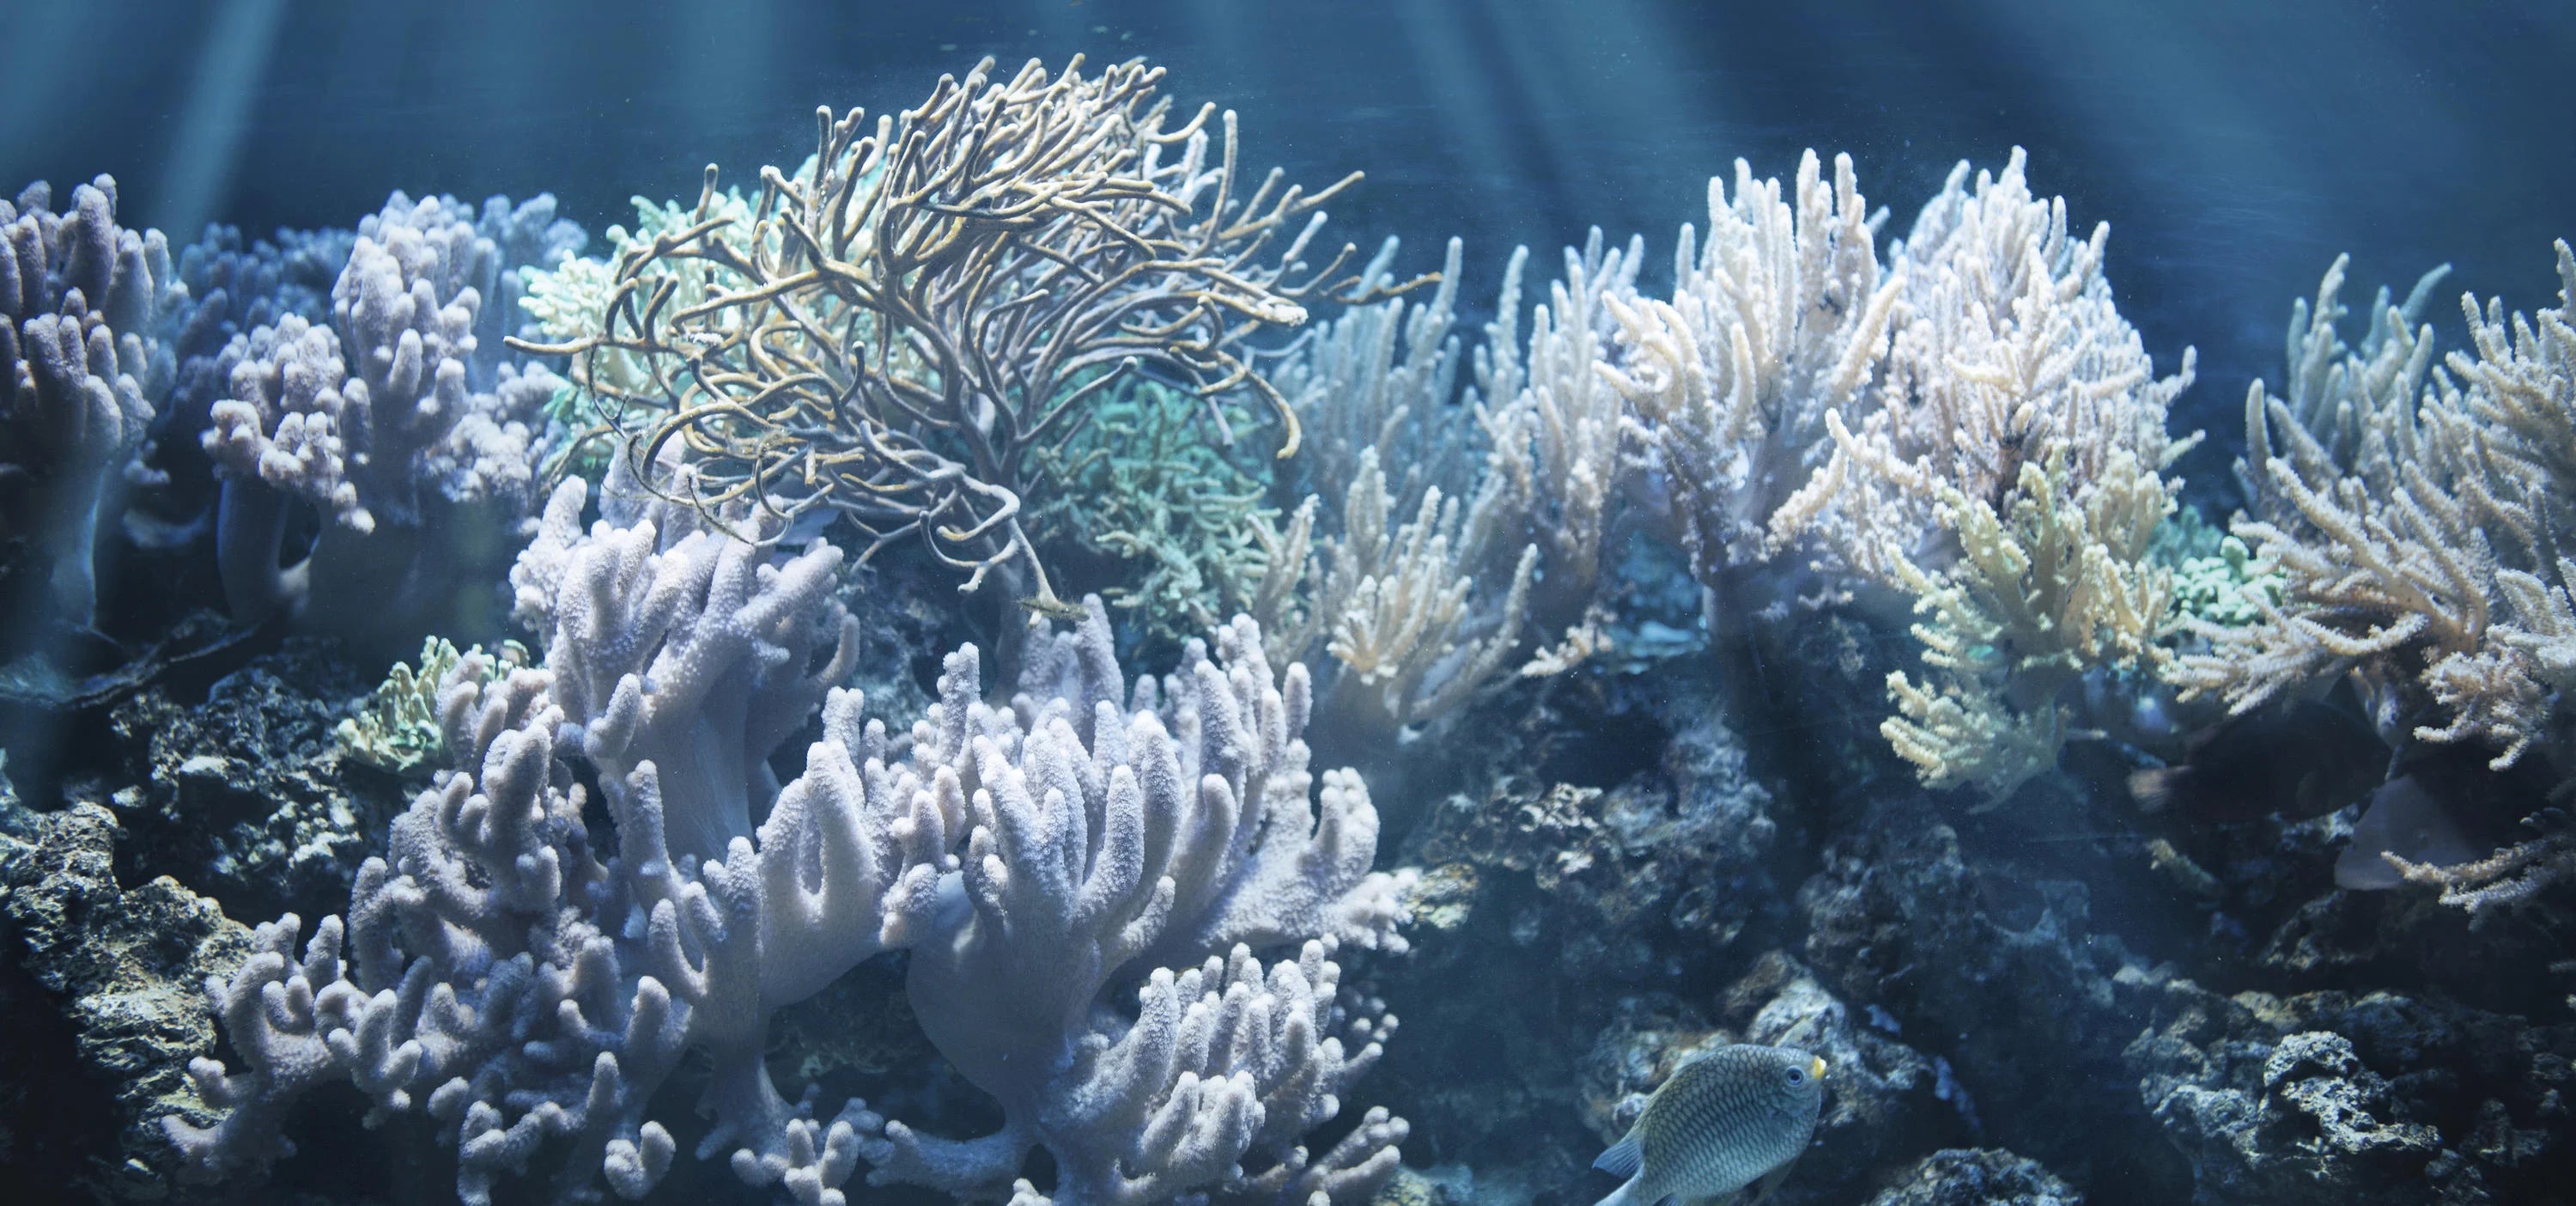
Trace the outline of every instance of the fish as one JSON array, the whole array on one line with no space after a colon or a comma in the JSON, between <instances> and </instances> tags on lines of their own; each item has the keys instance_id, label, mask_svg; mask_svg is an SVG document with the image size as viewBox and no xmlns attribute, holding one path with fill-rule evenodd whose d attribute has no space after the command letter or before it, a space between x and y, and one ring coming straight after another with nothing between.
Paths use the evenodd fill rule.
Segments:
<instances>
[{"instance_id":1,"label":"fish","mask_svg":"<svg viewBox=\"0 0 2576 1206\"><path fill-rule=\"evenodd\" d=\"M2227 719L2193 739L2177 765L2139 770L2129 776L2130 791L2146 812L2170 810L2191 818L2214 821L2247 821L2271 814L2298 821L2323 816L2362 799L2389 777L2392 752L2369 721L2355 710L2316 700L2299 699Z\"/></svg>"},{"instance_id":2,"label":"fish","mask_svg":"<svg viewBox=\"0 0 2576 1206\"><path fill-rule=\"evenodd\" d=\"M1626 1180L1597 1206L1659 1206L1668 1199L1684 1205L1726 1198L1759 1181L1746 1206L1760 1202L1779 1184L1813 1137L1823 1098L1826 1063L1822 1058L1796 1048L1738 1044L1722 1047L1680 1067L1653 1093L1632 1129L1595 1161L1594 1168Z\"/></svg>"},{"instance_id":3,"label":"fish","mask_svg":"<svg viewBox=\"0 0 2576 1206\"><path fill-rule=\"evenodd\" d=\"M2355 822L2351 841L2335 865L2336 885L2355 892L2396 888L2404 880L2383 854L2434 867L2452 866L2484 858L2522 833L2522 819L2547 806L2561 782L2539 758L2525 758L2501 770L2490 765L2491 751L2479 746L2418 742L2399 755L2396 776L2374 793Z\"/></svg>"},{"instance_id":4,"label":"fish","mask_svg":"<svg viewBox=\"0 0 2576 1206\"><path fill-rule=\"evenodd\" d=\"M2405 775L2376 790L2355 824L2351 842L2335 863L2336 886L2353 891L2391 890L2403 882L2401 874L2383 855L2393 854L2412 862L2444 867L2472 861L2489 853L2465 836L2444 805L2416 774Z\"/></svg>"}]
</instances>

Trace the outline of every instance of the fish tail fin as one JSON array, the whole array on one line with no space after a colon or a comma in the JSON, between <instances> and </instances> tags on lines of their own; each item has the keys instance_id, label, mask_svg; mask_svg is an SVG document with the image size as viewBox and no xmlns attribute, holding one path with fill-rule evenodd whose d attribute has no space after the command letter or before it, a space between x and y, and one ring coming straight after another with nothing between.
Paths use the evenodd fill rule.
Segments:
<instances>
[{"instance_id":1,"label":"fish tail fin","mask_svg":"<svg viewBox=\"0 0 2576 1206\"><path fill-rule=\"evenodd\" d=\"M2171 802L2185 768L2179 767L2161 767L2136 770L2128 776L2127 787L2143 812L2154 813L2164 810Z\"/></svg>"}]
</instances>

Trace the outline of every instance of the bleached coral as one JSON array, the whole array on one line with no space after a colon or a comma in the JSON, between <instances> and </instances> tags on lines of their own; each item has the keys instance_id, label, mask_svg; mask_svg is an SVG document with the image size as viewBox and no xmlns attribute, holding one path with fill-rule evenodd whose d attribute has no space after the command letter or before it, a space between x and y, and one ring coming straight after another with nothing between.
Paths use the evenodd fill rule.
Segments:
<instances>
[{"instance_id":1,"label":"bleached coral","mask_svg":"<svg viewBox=\"0 0 2576 1206\"><path fill-rule=\"evenodd\" d=\"M1341 498L1359 478L1361 454L1374 451L1379 465L1401 465L1398 496L1410 502L1432 487L1459 498L1472 488L1477 469L1473 427L1460 421L1457 391L1463 344L1455 334L1463 244L1451 239L1433 292L1427 298L1392 296L1355 305L1304 332L1276 356L1269 378L1298 416L1302 434L1300 470L1312 494ZM1395 283L1392 265L1400 243L1390 237L1353 282L1352 295L1367 298L1404 291L1421 282Z\"/></svg>"}]
</instances>

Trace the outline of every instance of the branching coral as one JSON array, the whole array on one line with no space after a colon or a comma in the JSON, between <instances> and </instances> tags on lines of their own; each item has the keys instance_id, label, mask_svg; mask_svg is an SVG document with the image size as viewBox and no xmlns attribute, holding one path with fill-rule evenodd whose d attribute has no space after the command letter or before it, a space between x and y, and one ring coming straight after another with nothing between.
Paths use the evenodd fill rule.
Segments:
<instances>
[{"instance_id":1,"label":"branching coral","mask_svg":"<svg viewBox=\"0 0 2576 1206\"><path fill-rule=\"evenodd\" d=\"M1274 644L1292 656L1320 638L1340 665L1328 694L1327 715L1365 731L1383 734L1453 712L1500 675L1520 647L1539 556L1536 545L1524 545L1500 598L1478 597L1477 573L1463 542L1461 508L1436 487L1426 489L1410 520L1400 520L1393 491L1373 449L1363 449L1340 511L1341 534L1308 563L1301 556L1312 524L1313 500L1294 517L1286 538L1270 557L1273 577L1263 583L1288 594L1311 575L1312 599L1294 614L1293 636Z\"/></svg>"},{"instance_id":2,"label":"branching coral","mask_svg":"<svg viewBox=\"0 0 2576 1206\"><path fill-rule=\"evenodd\" d=\"M1822 470L1771 516L1774 541L1814 540L1828 559L1870 580L1893 582L1898 561L1941 557L1948 532L1937 516L1946 489L1999 506L2021 479L2020 466L2064 446L2070 484L2100 480L2116 454L2158 473L2196 439L2174 440L2166 434L2167 406L2191 381L2193 357L2187 350L2179 374L2157 380L2136 331L2119 316L2101 270L2107 223L2083 241L2070 238L2063 199L2039 201L2027 189L2024 154L2016 149L2000 176L1979 172L1970 187L1964 161L1890 254L1891 273L1902 281L1882 376L1865 415L1824 414L1835 447Z\"/></svg>"},{"instance_id":3,"label":"branching coral","mask_svg":"<svg viewBox=\"0 0 2576 1206\"><path fill-rule=\"evenodd\" d=\"M621 257L602 334L536 350L641 361L646 381L629 389L595 366L585 378L615 416L638 415L629 456L649 467L668 443L686 449L694 502L711 508L741 497L782 512L830 505L852 519L876 547L915 533L975 589L994 568L1016 563L1028 571L1019 591L1053 600L1022 529L1022 499L1050 487L1031 451L1063 444L1124 375L1151 365L1208 399L1242 387L1267 398L1287 426L1286 451L1297 445L1293 413L1241 356L1242 340L1261 327L1303 322L1300 304L1342 261L1312 271L1300 260L1323 215L1297 223L1357 175L1311 195L1272 174L1247 195L1237 192L1234 116L1223 116L1222 147L1211 157L1210 105L1176 127L1153 94L1162 72L1135 61L1084 78L1078 60L1056 76L1034 63L996 83L988 61L962 79L946 78L923 104L869 127L862 112L818 113L818 153L796 176L767 168L749 225L723 212L712 174L689 224Z\"/></svg>"},{"instance_id":4,"label":"branching coral","mask_svg":"<svg viewBox=\"0 0 2576 1206\"><path fill-rule=\"evenodd\" d=\"M1490 446L1484 476L1468 509L1461 552L1467 564L1498 570L1536 549L1545 568L1538 618L1548 627L1571 622L1589 604L1600 569L1612 496L1622 476L1623 431L1620 395L1596 368L1609 354L1616 298L1632 293L1642 258L1642 240L1633 239L1624 249L1608 250L1596 228L1581 251L1565 250L1565 277L1550 286L1549 304L1532 308L1526 348L1496 342L1479 351L1476 415ZM1504 290L1506 306L1516 297L1521 257L1516 253Z\"/></svg>"},{"instance_id":5,"label":"branching coral","mask_svg":"<svg viewBox=\"0 0 2576 1206\"><path fill-rule=\"evenodd\" d=\"M365 223L332 292L330 324L317 326L292 313L236 339L226 355L233 365L227 398L214 404L202 443L225 475L217 553L235 615L249 619L279 608L302 611L321 572L328 594L393 582L393 605L375 610L394 628L425 610L458 572L496 567L508 550L474 547L480 532L513 530L533 508L534 421L559 384L548 371L503 361L484 302L507 275L509 248L560 258L580 233L553 219L550 197L514 209L496 197L478 224L468 208L442 197L413 202L399 193ZM329 516L312 554L279 567L293 499L321 508Z\"/></svg>"},{"instance_id":6,"label":"branching coral","mask_svg":"<svg viewBox=\"0 0 2576 1206\"><path fill-rule=\"evenodd\" d=\"M2478 742L2504 767L2548 739L2564 693L2575 684L2565 549L2576 513L2567 509L2565 467L2576 464L2576 329L2570 326L2576 259L2560 244L2561 306L2528 317L2463 299L2473 341L2430 375L2432 329L2412 327L2434 273L2402 307L2379 297L2370 335L2354 348L2336 334L2344 262L2329 271L2314 305L2293 312L2289 399L2269 397L2258 381L2248 393L2246 477L2263 487L2235 530L2284 581L2283 597L2254 625L2193 627L2208 649L2182 658L2173 677L2193 693L2219 693L2238 711L2348 668L2359 671L2385 713L2427 740Z\"/></svg>"},{"instance_id":7,"label":"branching coral","mask_svg":"<svg viewBox=\"0 0 2576 1206\"><path fill-rule=\"evenodd\" d=\"M1802 157L1792 193L1785 200L1779 180L1754 180L1749 164L1739 159L1732 201L1719 178L1708 184L1709 234L1697 251L1688 225L1679 242L1673 300L1608 298L1625 356L1598 368L1629 405L1628 431L1649 456L1674 504L1682 537L1700 579L1713 582L1721 569L1768 556L1770 516L1792 492L1805 484L1826 444L1825 415L1857 406L1885 349L1902 281L1881 269L1874 240L1886 213L1869 213L1847 155L1837 156L1829 184L1812 150Z\"/></svg>"},{"instance_id":8,"label":"branching coral","mask_svg":"<svg viewBox=\"0 0 2576 1206\"><path fill-rule=\"evenodd\" d=\"M2119 450L2096 482L2069 484L2066 451L2058 446L2044 465L2024 464L2004 510L1947 486L1938 518L1957 535L1961 556L1947 569L1926 570L1907 560L1896 565L1899 582L1916 596L1916 611L1932 618L1913 627L1934 672L1924 684L1893 671L1887 685L1901 713L1884 721L1881 732L1931 786L1980 785L1990 806L2053 765L2073 726L2060 696L2089 670L2161 665L2168 653L2155 643L2169 625L2174 599L2174 574L2147 555L2156 527L2174 505L2172 486Z\"/></svg>"},{"instance_id":9,"label":"branching coral","mask_svg":"<svg viewBox=\"0 0 2576 1206\"><path fill-rule=\"evenodd\" d=\"M1833 447L1822 468L1769 517L1773 542L1812 541L1824 564L1856 580L1906 590L1935 621L1916 626L1938 681L1888 680L1901 712L1883 731L1931 784L1979 783L1993 802L2050 764L2071 729L2058 695L2088 672L2161 664L2152 644L2170 623L2172 574L2148 555L2177 488L2161 471L2194 441L2166 435L2167 405L2192 379L2189 351L2177 376L2156 380L2138 335L2118 314L2101 269L2107 225L2082 242L2068 237L2064 201L2033 198L2018 149L1999 176L1980 173L1970 188L1963 162L1891 254L1892 332L1879 381L1852 400L1866 414L1850 423L1838 406L1822 413ZM1876 320L1853 321L1882 303L1877 292L1823 308L1852 328L1820 343L1812 363L1835 391L1859 383ZM1835 207L1847 236L1864 231L1856 200Z\"/></svg>"},{"instance_id":10,"label":"branching coral","mask_svg":"<svg viewBox=\"0 0 2576 1206\"><path fill-rule=\"evenodd\" d=\"M487 655L479 645L463 652L441 637L426 638L416 666L397 662L355 715L338 723L333 733L341 748L374 766L397 772L408 772L441 756L446 738L438 715L441 690L455 682L480 683L529 663L527 651L515 641L503 643L497 651Z\"/></svg>"},{"instance_id":11,"label":"branching coral","mask_svg":"<svg viewBox=\"0 0 2576 1206\"><path fill-rule=\"evenodd\" d=\"M50 189L40 181L21 192L13 205L0 201L0 540L26 542L44 566L54 613L76 626L91 623L96 603L94 540L114 486L126 477L148 477L135 457L156 414L152 399L165 392L172 369L155 336L161 320L185 290L175 283L166 241L158 231L136 232L117 226L115 181L103 176L75 189L68 212L55 213Z\"/></svg>"},{"instance_id":12,"label":"branching coral","mask_svg":"<svg viewBox=\"0 0 2576 1206\"><path fill-rule=\"evenodd\" d=\"M1061 491L1032 508L1028 531L1041 547L1061 540L1120 566L1126 583L1100 591L1113 607L1132 612L1146 638L1172 648L1230 615L1250 609L1270 571L1269 549L1278 544L1277 511L1266 505L1270 468L1256 451L1216 439L1205 403L1157 382L1128 382L1060 449L1034 453ZM1240 408L1219 399L1230 423L1245 421Z\"/></svg>"},{"instance_id":13,"label":"branching coral","mask_svg":"<svg viewBox=\"0 0 2576 1206\"><path fill-rule=\"evenodd\" d=\"M1314 496L1341 499L1359 478L1361 454L1374 450L1379 465L1402 465L1397 495L1411 504L1428 488L1465 498L1474 484L1478 465L1472 428L1458 421L1456 394L1463 347L1454 332L1463 244L1452 238L1434 291L1428 299L1395 297L1350 307L1337 317L1317 323L1276 355L1269 378L1297 414L1302 433L1300 467L1304 483ZM1355 292L1363 296L1403 293L1424 282L1394 283L1391 266L1400 244L1390 237L1359 275ZM1512 307L1517 272L1503 302Z\"/></svg>"}]
</instances>

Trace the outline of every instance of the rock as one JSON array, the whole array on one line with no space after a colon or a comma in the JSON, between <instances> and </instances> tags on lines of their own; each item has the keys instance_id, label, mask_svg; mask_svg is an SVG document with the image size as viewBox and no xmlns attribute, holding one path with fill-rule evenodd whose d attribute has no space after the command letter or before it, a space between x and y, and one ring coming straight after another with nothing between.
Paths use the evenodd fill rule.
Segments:
<instances>
[{"instance_id":1,"label":"rock","mask_svg":"<svg viewBox=\"0 0 2576 1206\"><path fill-rule=\"evenodd\" d=\"M2196 1203L2539 1202L2576 1180L2576 1145L2571 1144L2570 1098L2576 1098L2576 1023L2538 1026L2518 1017L2387 993L2316 992L2283 998L2252 992L2222 997L2183 979L2159 984L2158 1023L2126 1052L2145 1102L2194 1169Z\"/></svg>"},{"instance_id":2,"label":"rock","mask_svg":"<svg viewBox=\"0 0 2576 1206\"><path fill-rule=\"evenodd\" d=\"M343 754L333 728L367 688L318 641L290 640L285 647L216 682L202 703L188 704L155 687L115 707L109 720L140 785L117 791L111 801L130 833L129 860L145 874L168 873L220 900L235 915L268 917L292 910L312 917L340 912L346 906L350 881L408 795L405 783Z\"/></svg>"},{"instance_id":3,"label":"rock","mask_svg":"<svg viewBox=\"0 0 2576 1206\"><path fill-rule=\"evenodd\" d=\"M1798 893L1810 925L1803 952L1823 982L1845 1000L1883 1009L1921 1051L1951 1065L1959 1093L1972 1094L1979 1141L1994 1141L2043 1161L2102 1202L2171 1202L2188 1193L2190 1171L2159 1139L2161 1130L2141 1106L2099 1090L2130 1078L2121 1053L2150 1021L2150 1000L2132 979L2144 967L2116 938L2092 931L2089 890L2085 882L2040 877L1963 854L1959 835L1920 797L1894 796L1873 803L1824 853L1824 866Z\"/></svg>"},{"instance_id":4,"label":"rock","mask_svg":"<svg viewBox=\"0 0 2576 1206\"><path fill-rule=\"evenodd\" d=\"M165 1192L161 1117L176 1111L206 1121L185 1070L189 1060L211 1052L218 1038L202 986L209 976L227 975L249 953L248 930L166 876L132 888L121 888L114 874L115 816L95 804L79 804L36 819L36 842L15 852L0 875L11 953L68 1018L81 1070L112 1093L122 1155L116 1162L95 1156L86 1176L118 1199L156 1197Z\"/></svg>"},{"instance_id":5,"label":"rock","mask_svg":"<svg viewBox=\"0 0 2576 1206\"><path fill-rule=\"evenodd\" d=\"M1869 1200L1869 1206L2081 1206L2083 1197L2038 1163L2000 1149L1952 1149L1934 1152L1898 1174L1893 1183Z\"/></svg>"}]
</instances>

